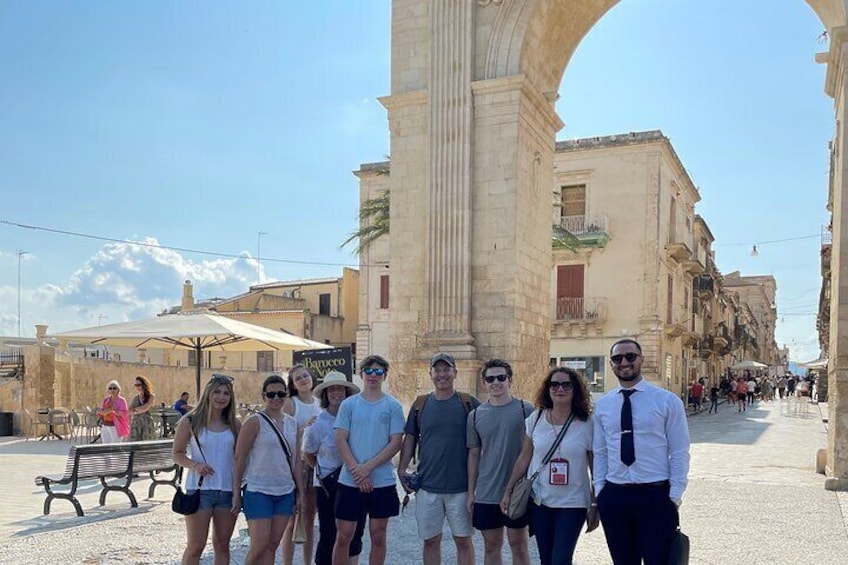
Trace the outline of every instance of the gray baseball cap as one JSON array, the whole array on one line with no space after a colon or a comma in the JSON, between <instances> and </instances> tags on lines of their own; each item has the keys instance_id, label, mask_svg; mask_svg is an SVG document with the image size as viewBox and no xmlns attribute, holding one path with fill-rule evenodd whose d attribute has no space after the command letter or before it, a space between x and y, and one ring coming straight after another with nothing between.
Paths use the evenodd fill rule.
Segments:
<instances>
[{"instance_id":1,"label":"gray baseball cap","mask_svg":"<svg viewBox=\"0 0 848 565\"><path fill-rule=\"evenodd\" d=\"M456 368L456 364L454 359L451 355L447 353L441 352L433 356L430 363L431 369L437 363L441 361L447 363L451 368Z\"/></svg>"}]
</instances>

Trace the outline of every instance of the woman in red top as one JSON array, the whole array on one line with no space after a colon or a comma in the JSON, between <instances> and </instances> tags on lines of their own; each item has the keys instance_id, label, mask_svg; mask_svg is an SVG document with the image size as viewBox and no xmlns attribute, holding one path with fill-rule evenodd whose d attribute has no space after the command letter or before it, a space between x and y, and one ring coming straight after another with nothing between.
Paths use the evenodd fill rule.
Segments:
<instances>
[{"instance_id":1,"label":"woman in red top","mask_svg":"<svg viewBox=\"0 0 848 565\"><path fill-rule=\"evenodd\" d=\"M107 385L108 394L103 400L97 413L102 422L101 431L101 439L102 443L115 443L123 441L129 434L130 430L130 422L128 405L126 399L120 395L120 384L116 381L112 380Z\"/></svg>"}]
</instances>

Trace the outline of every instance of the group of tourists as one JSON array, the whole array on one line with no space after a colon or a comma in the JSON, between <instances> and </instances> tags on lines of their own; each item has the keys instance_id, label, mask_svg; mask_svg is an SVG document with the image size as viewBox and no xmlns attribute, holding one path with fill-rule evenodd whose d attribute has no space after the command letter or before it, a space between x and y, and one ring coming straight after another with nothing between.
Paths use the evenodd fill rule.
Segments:
<instances>
[{"instance_id":1,"label":"group of tourists","mask_svg":"<svg viewBox=\"0 0 848 565\"><path fill-rule=\"evenodd\" d=\"M370 539L369 564L386 563L388 522L400 513L397 477L407 494L415 496L415 516L425 564L441 564L442 531L446 520L456 547L457 564L474 564L473 530L482 532L485 565L499 564L505 537L515 564L529 564L529 536L535 536L542 564L571 564L581 529L591 532L602 522L613 562L666 564L678 523L678 509L686 487L689 464L689 437L683 403L675 395L641 379L642 347L632 339L616 341L610 352L611 366L621 385L604 395L593 409L586 381L573 369L553 367L538 384L533 403L512 396L516 376L508 362L496 358L485 363L480 375L487 397L486 403L454 389L458 365L450 353L437 353L429 364L433 391L416 399L405 418L400 402L384 391L390 364L379 355L370 355L359 364L362 390L339 373L329 372L317 387L309 370L299 365L291 369L287 380L272 374L262 385L263 408L241 424L236 417L232 378L214 374L194 408L176 426L174 461L189 470L185 485L188 493L201 490L200 510L186 517L187 541L183 563L199 563L212 524L215 563L229 563L229 542L239 512L244 511L251 539L246 564L273 563L281 542L284 563L292 563L295 537L302 540L303 562L321 565L358 563L366 526ZM527 512L515 514L511 498L517 482L533 478ZM312 526L317 511L319 526L317 546L313 555ZM401 453L396 478L391 459Z\"/></svg>"},{"instance_id":2,"label":"group of tourists","mask_svg":"<svg viewBox=\"0 0 848 565\"><path fill-rule=\"evenodd\" d=\"M688 392L689 405L696 413L701 410L707 394L710 401L709 413L718 412L719 398L724 398L729 405L736 406L738 412L745 412L750 406L759 401L769 402L775 400L776 395L781 399L797 396L811 396L813 389L814 379L810 377L802 377L789 373L781 375L752 375L748 370L741 375L734 377L723 377L720 382L708 385L704 377L689 383Z\"/></svg>"},{"instance_id":3,"label":"group of tourists","mask_svg":"<svg viewBox=\"0 0 848 565\"><path fill-rule=\"evenodd\" d=\"M156 397L151 382L144 376L139 375L135 378L134 385L136 393L128 403L125 397L121 395L121 385L114 379L107 384L107 393L96 412L101 424L101 433L100 437L102 443L115 443L127 440L132 441L152 440L156 438L155 423L149 410L154 407Z\"/></svg>"}]
</instances>

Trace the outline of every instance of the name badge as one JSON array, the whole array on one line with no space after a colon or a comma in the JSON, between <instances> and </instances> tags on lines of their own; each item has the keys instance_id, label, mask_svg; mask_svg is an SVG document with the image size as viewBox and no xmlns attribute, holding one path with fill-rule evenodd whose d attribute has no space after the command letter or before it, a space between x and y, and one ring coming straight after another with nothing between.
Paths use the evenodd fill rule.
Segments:
<instances>
[{"instance_id":1,"label":"name badge","mask_svg":"<svg viewBox=\"0 0 848 565\"><path fill-rule=\"evenodd\" d=\"M564 486L569 484L569 464L568 460L561 458L551 459L549 466L549 485Z\"/></svg>"}]
</instances>

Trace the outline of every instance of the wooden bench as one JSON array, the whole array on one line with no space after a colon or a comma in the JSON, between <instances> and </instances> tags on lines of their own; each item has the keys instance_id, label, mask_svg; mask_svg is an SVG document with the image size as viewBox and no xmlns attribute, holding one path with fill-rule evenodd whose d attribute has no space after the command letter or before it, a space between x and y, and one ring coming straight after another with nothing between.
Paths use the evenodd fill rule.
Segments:
<instances>
[{"instance_id":1,"label":"wooden bench","mask_svg":"<svg viewBox=\"0 0 848 565\"><path fill-rule=\"evenodd\" d=\"M99 479L102 486L99 502L103 507L108 492L119 491L127 495L132 507L137 507L138 503L130 487L134 477L140 473L148 473L152 483L149 488L148 497L153 497L156 485L165 484L172 485L176 490L176 484L180 474L180 468L174 463L172 453L173 439L164 440L71 446L69 452L63 477L37 476L34 484L44 487L48 497L44 503L44 515L48 515L52 501L57 498L70 501L74 507L78 516L85 516L82 508L76 497L79 481ZM53 489L59 485L70 485L70 490L57 492ZM173 473L172 477L165 479L158 477L162 473ZM116 484L108 484L107 479L124 479Z\"/></svg>"}]
</instances>

